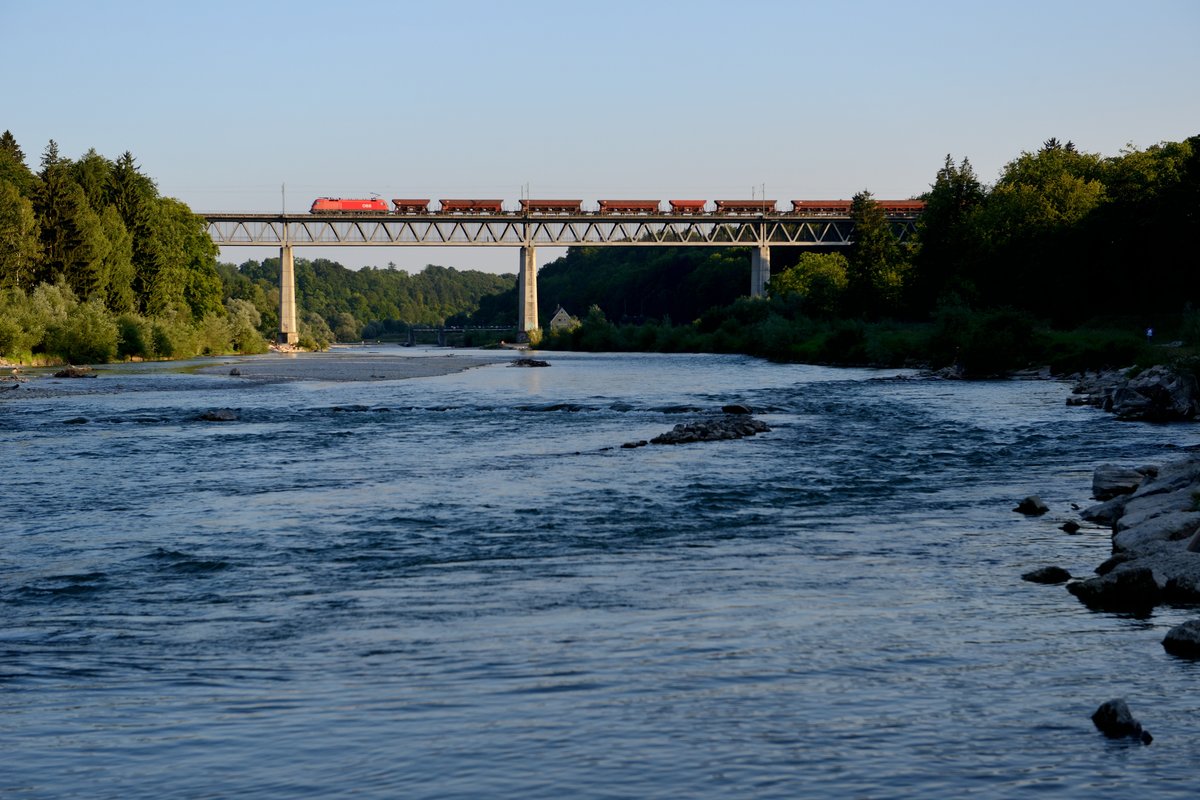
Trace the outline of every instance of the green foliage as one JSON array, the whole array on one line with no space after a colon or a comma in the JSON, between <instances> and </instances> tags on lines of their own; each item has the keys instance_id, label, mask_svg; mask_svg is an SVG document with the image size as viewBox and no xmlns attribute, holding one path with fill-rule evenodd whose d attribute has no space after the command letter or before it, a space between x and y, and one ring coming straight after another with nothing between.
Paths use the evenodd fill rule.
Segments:
<instances>
[{"instance_id":1,"label":"green foliage","mask_svg":"<svg viewBox=\"0 0 1200 800\"><path fill-rule=\"evenodd\" d=\"M842 253L815 253L805 252L799 258L796 265L771 278L769 289L772 295L783 297L794 295L801 300L801 308L810 315L827 316L836 316L841 306L843 296L848 286L849 263Z\"/></svg>"},{"instance_id":2,"label":"green foliage","mask_svg":"<svg viewBox=\"0 0 1200 800\"><path fill-rule=\"evenodd\" d=\"M0 287L32 288L36 268L41 256L40 229L33 205L13 182L0 178Z\"/></svg>"},{"instance_id":3,"label":"green foliage","mask_svg":"<svg viewBox=\"0 0 1200 800\"><path fill-rule=\"evenodd\" d=\"M99 299L93 299L84 303L76 304L62 321L47 326L45 341L45 348L48 353L58 356L72 364L105 363L116 357L119 337L118 327Z\"/></svg>"},{"instance_id":4,"label":"green foliage","mask_svg":"<svg viewBox=\"0 0 1200 800\"><path fill-rule=\"evenodd\" d=\"M883 210L867 190L854 195L850 213L855 225L854 241L848 259L845 299L846 309L850 315L877 318L898 306L907 265L906 254L894 234Z\"/></svg>"},{"instance_id":5,"label":"green foliage","mask_svg":"<svg viewBox=\"0 0 1200 800\"><path fill-rule=\"evenodd\" d=\"M139 315L132 313L125 313L118 316L115 321L118 329L118 342L117 357L124 359L150 359L155 358L157 354L154 347L154 329L152 323Z\"/></svg>"}]
</instances>

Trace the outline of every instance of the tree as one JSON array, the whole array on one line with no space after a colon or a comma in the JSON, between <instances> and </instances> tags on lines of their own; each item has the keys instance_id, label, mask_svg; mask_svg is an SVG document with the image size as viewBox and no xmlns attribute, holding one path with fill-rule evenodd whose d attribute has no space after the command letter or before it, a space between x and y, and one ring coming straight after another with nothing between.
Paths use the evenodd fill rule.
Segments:
<instances>
[{"instance_id":1,"label":"tree","mask_svg":"<svg viewBox=\"0 0 1200 800\"><path fill-rule=\"evenodd\" d=\"M800 256L797 264L771 279L769 289L772 296L783 297L794 295L802 299L802 309L812 315L823 316L836 316L840 308L842 297L848 285L849 264L845 256L839 253L818 254L806 252Z\"/></svg>"},{"instance_id":2,"label":"tree","mask_svg":"<svg viewBox=\"0 0 1200 800\"><path fill-rule=\"evenodd\" d=\"M854 241L848 259L847 309L850 313L872 318L894 309L897 302L902 279L902 251L883 210L869 191L864 190L853 196L850 215L855 225Z\"/></svg>"},{"instance_id":3,"label":"tree","mask_svg":"<svg viewBox=\"0 0 1200 800\"><path fill-rule=\"evenodd\" d=\"M924 196L925 208L917 223L917 246L908 298L913 310L923 313L931 312L939 301L951 297L967 300L976 295L972 273L977 254L974 224L975 215L988 196L967 158L956 165L948 153L929 191Z\"/></svg>"},{"instance_id":4,"label":"tree","mask_svg":"<svg viewBox=\"0 0 1200 800\"><path fill-rule=\"evenodd\" d=\"M0 181L5 181L15 186L23 197L31 198L36 186L37 179L33 172L26 166L24 154L10 131L6 130L0 136Z\"/></svg>"},{"instance_id":5,"label":"tree","mask_svg":"<svg viewBox=\"0 0 1200 800\"><path fill-rule=\"evenodd\" d=\"M8 181L0 179L0 288L13 287L28 290L32 288L33 280L41 252L40 233L33 204L21 194L18 188Z\"/></svg>"},{"instance_id":6,"label":"tree","mask_svg":"<svg viewBox=\"0 0 1200 800\"><path fill-rule=\"evenodd\" d=\"M110 247L103 234L99 218L91 208L82 189L71 177L69 161L59 156L57 144L51 139L43 156L38 189L34 205L40 224L43 258L36 279L50 283L64 278L75 292L84 298L103 297L108 287L108 278L104 271L104 259Z\"/></svg>"}]
</instances>

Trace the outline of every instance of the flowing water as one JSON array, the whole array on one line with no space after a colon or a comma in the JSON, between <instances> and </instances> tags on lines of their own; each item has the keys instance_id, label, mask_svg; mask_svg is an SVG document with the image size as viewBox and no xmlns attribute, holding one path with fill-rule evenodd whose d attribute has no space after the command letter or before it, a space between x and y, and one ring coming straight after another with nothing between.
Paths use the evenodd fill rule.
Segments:
<instances>
[{"instance_id":1,"label":"flowing water","mask_svg":"<svg viewBox=\"0 0 1200 800\"><path fill-rule=\"evenodd\" d=\"M1021 582L1022 571L1053 563L1085 575L1110 553L1107 532L1090 527L1071 537L1058 528L1089 495L1092 467L1101 462L1162 462L1200 439L1191 427L1121 424L1099 411L1065 407L1066 384L1048 381L948 382L886 372L780 365L732 356L548 354L548 370L490 366L448 376L403 381L266 383L153 369L114 368L95 381L61 382L58 395L16 390L0 401L0 797L10 798L125 797L603 798L1008 797L1196 796L1200 666L1165 655L1160 638L1191 612L1162 608L1149 619L1089 612L1063 589ZM733 402L747 403L773 430L747 440L621 449ZM1103 739L1088 719L1098 704L1121 695L1156 738L1151 746ZM1053 510L1039 519L1012 513L1016 500L1038 492ZM236 422L203 422L197 416L218 406L238 409Z\"/></svg>"}]
</instances>

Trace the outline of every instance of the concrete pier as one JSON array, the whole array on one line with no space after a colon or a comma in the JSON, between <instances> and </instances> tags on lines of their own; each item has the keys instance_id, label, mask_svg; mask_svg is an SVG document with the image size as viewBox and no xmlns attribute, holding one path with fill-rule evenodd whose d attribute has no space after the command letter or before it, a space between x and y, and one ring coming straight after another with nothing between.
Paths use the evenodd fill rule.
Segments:
<instances>
[{"instance_id":1,"label":"concrete pier","mask_svg":"<svg viewBox=\"0 0 1200 800\"><path fill-rule=\"evenodd\" d=\"M278 344L295 345L299 339L299 330L297 322L295 291L295 277L293 247L286 245L280 248L280 328L278 340Z\"/></svg>"},{"instance_id":2,"label":"concrete pier","mask_svg":"<svg viewBox=\"0 0 1200 800\"><path fill-rule=\"evenodd\" d=\"M751 282L750 297L767 297L767 285L771 277L770 262L770 245L760 245L751 250Z\"/></svg>"},{"instance_id":3,"label":"concrete pier","mask_svg":"<svg viewBox=\"0 0 1200 800\"><path fill-rule=\"evenodd\" d=\"M520 248L520 263L518 271L517 299L518 303L517 325L519 342L526 342L529 338L529 331L539 329L538 309L536 248L531 245Z\"/></svg>"}]
</instances>

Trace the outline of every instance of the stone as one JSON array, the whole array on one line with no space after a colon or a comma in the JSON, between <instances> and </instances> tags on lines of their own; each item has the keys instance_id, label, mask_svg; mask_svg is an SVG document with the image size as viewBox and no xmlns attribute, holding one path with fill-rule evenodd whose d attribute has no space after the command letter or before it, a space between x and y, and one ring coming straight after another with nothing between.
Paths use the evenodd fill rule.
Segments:
<instances>
[{"instance_id":1,"label":"stone","mask_svg":"<svg viewBox=\"0 0 1200 800\"><path fill-rule=\"evenodd\" d=\"M551 365L547 361L529 358L518 358L511 362L508 366L517 367L548 367Z\"/></svg>"},{"instance_id":2,"label":"stone","mask_svg":"<svg viewBox=\"0 0 1200 800\"><path fill-rule=\"evenodd\" d=\"M748 415L752 413L750 408L744 405L738 404L729 404L722 406L721 411L726 414L743 415Z\"/></svg>"},{"instance_id":3,"label":"stone","mask_svg":"<svg viewBox=\"0 0 1200 800\"><path fill-rule=\"evenodd\" d=\"M1151 552L1159 549L1162 543L1194 537L1195 532L1200 524L1200 512L1172 512L1150 518L1133 527L1126 527L1113 536L1113 548L1115 552ZM1124 523L1124 518L1118 522L1118 527Z\"/></svg>"},{"instance_id":4,"label":"stone","mask_svg":"<svg viewBox=\"0 0 1200 800\"><path fill-rule=\"evenodd\" d=\"M1130 499L1128 495L1122 495L1084 509L1079 513L1082 519L1100 525L1113 525L1123 513L1126 504Z\"/></svg>"},{"instance_id":5,"label":"stone","mask_svg":"<svg viewBox=\"0 0 1200 800\"><path fill-rule=\"evenodd\" d=\"M1093 714L1091 718L1096 727L1106 736L1110 738L1136 738L1144 744L1150 744L1153 738L1133 716L1125 700L1117 698L1103 703Z\"/></svg>"},{"instance_id":6,"label":"stone","mask_svg":"<svg viewBox=\"0 0 1200 800\"><path fill-rule=\"evenodd\" d=\"M1047 566L1022 574L1022 579L1026 581L1045 584L1053 584L1064 583L1072 577L1067 570L1057 566Z\"/></svg>"},{"instance_id":7,"label":"stone","mask_svg":"<svg viewBox=\"0 0 1200 800\"><path fill-rule=\"evenodd\" d=\"M703 441L714 441L744 438L771 430L765 423L738 415L729 415L720 418L677 424L672 430L651 439L649 444L684 444Z\"/></svg>"},{"instance_id":8,"label":"stone","mask_svg":"<svg viewBox=\"0 0 1200 800\"><path fill-rule=\"evenodd\" d=\"M203 421L220 422L236 421L239 418L236 410L229 408L224 408L220 409L214 409L201 413L198 418Z\"/></svg>"},{"instance_id":9,"label":"stone","mask_svg":"<svg viewBox=\"0 0 1200 800\"><path fill-rule=\"evenodd\" d=\"M642 447L647 445L649 443L645 440L639 440L635 441L627 442L621 445L622 448L628 449L632 449Z\"/></svg>"},{"instance_id":10,"label":"stone","mask_svg":"<svg viewBox=\"0 0 1200 800\"><path fill-rule=\"evenodd\" d=\"M1198 528L1187 543L1186 550L1189 552L1195 553L1200 552L1200 528Z\"/></svg>"},{"instance_id":11,"label":"stone","mask_svg":"<svg viewBox=\"0 0 1200 800\"><path fill-rule=\"evenodd\" d=\"M1174 627L1169 630L1162 642L1164 648L1169 654L1187 658L1200 658L1200 619L1192 619Z\"/></svg>"},{"instance_id":12,"label":"stone","mask_svg":"<svg viewBox=\"0 0 1200 800\"><path fill-rule=\"evenodd\" d=\"M1116 569L1105 575L1068 584L1067 589L1091 610L1117 612L1147 613L1162 600L1162 593L1151 569L1147 567L1130 566L1124 569Z\"/></svg>"},{"instance_id":13,"label":"stone","mask_svg":"<svg viewBox=\"0 0 1200 800\"><path fill-rule=\"evenodd\" d=\"M1103 501L1119 495L1132 494L1145 479L1146 475L1134 467L1111 464L1097 466L1094 471L1092 489L1095 500Z\"/></svg>"},{"instance_id":14,"label":"stone","mask_svg":"<svg viewBox=\"0 0 1200 800\"><path fill-rule=\"evenodd\" d=\"M1119 553L1115 554L1095 568L1094 572L1098 575L1106 575L1111 572L1119 565L1130 561L1134 559L1134 555L1127 553Z\"/></svg>"},{"instance_id":15,"label":"stone","mask_svg":"<svg viewBox=\"0 0 1200 800\"><path fill-rule=\"evenodd\" d=\"M59 378L94 378L98 376L90 366L78 366L68 365L67 367L54 373L54 377Z\"/></svg>"},{"instance_id":16,"label":"stone","mask_svg":"<svg viewBox=\"0 0 1200 800\"><path fill-rule=\"evenodd\" d=\"M232 376L241 376L241 370L235 367L230 370L229 375Z\"/></svg>"},{"instance_id":17,"label":"stone","mask_svg":"<svg viewBox=\"0 0 1200 800\"><path fill-rule=\"evenodd\" d=\"M1032 495L1023 499L1013 510L1016 512L1032 516L1041 515L1049 512L1049 508L1037 495Z\"/></svg>"},{"instance_id":18,"label":"stone","mask_svg":"<svg viewBox=\"0 0 1200 800\"><path fill-rule=\"evenodd\" d=\"M63 421L63 424L74 425L86 424L90 421L85 417L74 417Z\"/></svg>"},{"instance_id":19,"label":"stone","mask_svg":"<svg viewBox=\"0 0 1200 800\"><path fill-rule=\"evenodd\" d=\"M1059 527L1059 528L1069 534L1075 534L1080 530L1081 526L1076 522L1072 520L1069 520Z\"/></svg>"}]
</instances>

